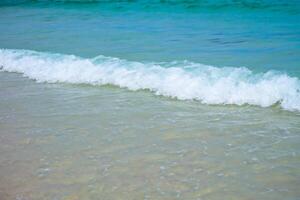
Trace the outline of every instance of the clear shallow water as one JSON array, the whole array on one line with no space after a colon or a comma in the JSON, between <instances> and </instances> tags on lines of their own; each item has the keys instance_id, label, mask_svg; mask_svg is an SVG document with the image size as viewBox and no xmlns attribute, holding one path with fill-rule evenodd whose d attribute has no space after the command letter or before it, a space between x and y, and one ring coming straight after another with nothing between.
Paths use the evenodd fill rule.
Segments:
<instances>
[{"instance_id":1,"label":"clear shallow water","mask_svg":"<svg viewBox=\"0 0 300 200\"><path fill-rule=\"evenodd\" d=\"M1 73L1 155L0 159L1 167L1 196L5 199L17 198L24 199L154 199L297 199L299 195L299 115L275 108L267 109L249 106L206 106L193 102L171 100L167 98L153 96L148 92L132 92L114 87L75 86L71 85L37 83L14 73Z\"/></svg>"},{"instance_id":2,"label":"clear shallow water","mask_svg":"<svg viewBox=\"0 0 300 200\"><path fill-rule=\"evenodd\" d=\"M174 1L149 3L142 1L106 2L34 1L7 1L0 6L0 63L3 67L0 74L0 195L2 199L249 199L298 199L300 179L300 144L299 90L299 3L295 1L258 1L254 3L249 1Z\"/></svg>"}]
</instances>

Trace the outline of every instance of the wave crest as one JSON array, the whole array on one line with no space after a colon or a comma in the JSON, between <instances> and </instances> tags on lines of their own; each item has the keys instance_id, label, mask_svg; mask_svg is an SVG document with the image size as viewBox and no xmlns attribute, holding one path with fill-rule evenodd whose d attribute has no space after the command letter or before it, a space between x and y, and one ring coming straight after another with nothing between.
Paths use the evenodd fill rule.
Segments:
<instances>
[{"instance_id":1,"label":"wave crest","mask_svg":"<svg viewBox=\"0 0 300 200\"><path fill-rule=\"evenodd\" d=\"M182 62L156 63L149 63L133 62L111 57L99 56L91 59L83 58L72 55L67 55L44 53L26 50L14 50L0 49L0 64L3 71L20 73L29 78L41 82L55 83L57 82L66 83L100 85L105 85L109 84L132 90L148 89L157 95L161 95L182 100L197 100L206 104L231 104L242 105L246 104L255 105L266 107L279 103L282 108L288 110L296 110L300 111L300 82L298 78L289 76L285 74L270 71L265 73L256 74L244 67L239 68L227 67L220 68L186 61Z\"/></svg>"}]
</instances>

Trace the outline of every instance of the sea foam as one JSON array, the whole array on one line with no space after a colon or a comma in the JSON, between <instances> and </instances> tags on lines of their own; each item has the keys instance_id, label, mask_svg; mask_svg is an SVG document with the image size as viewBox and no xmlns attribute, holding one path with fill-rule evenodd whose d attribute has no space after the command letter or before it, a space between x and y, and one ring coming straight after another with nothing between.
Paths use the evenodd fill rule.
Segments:
<instances>
[{"instance_id":1,"label":"sea foam","mask_svg":"<svg viewBox=\"0 0 300 200\"><path fill-rule=\"evenodd\" d=\"M135 91L144 89L149 90L156 94L179 99L180 100L197 100L206 104L231 104L242 105L247 104L268 107L278 103L284 110L300 111L300 82L298 78L289 76L278 72L254 73L250 70L244 67L222 67L222 68L185 61L181 62L149 63L133 62L111 57L99 56L92 58L83 58L72 55L65 55L39 52L27 50L16 50L0 49L0 64L2 67L2 71L22 73L26 77L40 82L57 83L55 82L80 84L103 85L109 84Z\"/></svg>"}]
</instances>

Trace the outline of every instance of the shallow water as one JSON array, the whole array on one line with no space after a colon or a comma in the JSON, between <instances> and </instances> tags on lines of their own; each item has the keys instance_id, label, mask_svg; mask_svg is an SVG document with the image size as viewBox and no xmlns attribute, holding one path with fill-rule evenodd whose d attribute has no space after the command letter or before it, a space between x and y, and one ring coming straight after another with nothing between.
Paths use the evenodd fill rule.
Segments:
<instances>
[{"instance_id":1,"label":"shallow water","mask_svg":"<svg viewBox=\"0 0 300 200\"><path fill-rule=\"evenodd\" d=\"M300 135L299 88L300 38L299 5L297 1L265 1L254 2L245 1L156 1L151 4L144 1L98 2L87 3L70 1L6 1L0 5L0 64L3 68L0 72L0 199L26 199L31 200L52 199L156 199L236 199L295 200L300 198Z\"/></svg>"},{"instance_id":2,"label":"shallow water","mask_svg":"<svg viewBox=\"0 0 300 200\"><path fill-rule=\"evenodd\" d=\"M38 84L17 74L1 73L1 79L1 158L0 182L1 196L5 199L121 199L248 199L297 199L300 194L298 188L300 180L299 173L300 158L299 153L300 133L299 114L279 110L275 107L270 109L248 106L205 106L195 102L188 102L156 97L147 92L131 92L113 87L78 86L57 84Z\"/></svg>"}]
</instances>

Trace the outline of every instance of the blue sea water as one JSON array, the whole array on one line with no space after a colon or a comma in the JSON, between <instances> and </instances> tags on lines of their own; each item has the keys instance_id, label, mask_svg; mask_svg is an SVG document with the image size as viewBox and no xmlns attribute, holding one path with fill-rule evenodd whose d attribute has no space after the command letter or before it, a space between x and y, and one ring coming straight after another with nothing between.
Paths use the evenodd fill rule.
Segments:
<instances>
[{"instance_id":1,"label":"blue sea water","mask_svg":"<svg viewBox=\"0 0 300 200\"><path fill-rule=\"evenodd\" d=\"M288 88L280 89L273 87L276 91L269 95L265 90L272 90L272 87L256 90L249 85L253 78L236 78L226 89L227 83L223 90L233 94L223 98L224 94L211 100L207 100L207 94L191 94L186 97L169 91L157 93L184 99L197 99L205 103L246 104L269 106L282 101L293 102L291 106L285 106L292 110L299 109L300 48L300 1L218 1L4 1L1 5L1 14L0 29L1 33L0 44L2 49L22 49L64 54L72 54L80 57L91 58L101 55L139 62L178 62L187 61L199 64L198 69L206 65L220 67L247 68L249 72L240 74L241 77L250 76L246 73L264 73L285 74L296 80L290 80L286 82ZM193 89L196 93L201 90L211 90L216 93L220 93L223 88L215 88L216 80L206 87L200 82L200 86ZM149 89L158 92L164 85L156 86L146 85L140 80L134 89ZM236 91L245 90L252 96L258 96L258 99L273 99L269 102L265 103L252 97L244 97ZM271 85L285 84L275 78ZM235 88L245 82L249 89ZM188 68L190 64L177 65L179 69ZM117 84L117 86L128 87L128 84ZM208 75L207 79L213 79L214 75ZM225 69L224 76L219 77L229 77ZM108 84L115 84L115 82L103 81ZM238 95L243 99L235 100ZM264 98L262 93L267 93ZM264 77L258 80L264 81ZM232 86L232 90L227 88Z\"/></svg>"},{"instance_id":2,"label":"blue sea water","mask_svg":"<svg viewBox=\"0 0 300 200\"><path fill-rule=\"evenodd\" d=\"M45 1L18 1L24 3L16 4L2 3L0 16L1 20L0 24L1 36L0 40L1 48L17 49L25 49L57 53L74 54L78 56L91 57L102 55L121 58L136 61L146 61L157 62L162 61L187 60L204 64L219 66L247 67L256 71L279 70L299 77L300 71L299 67L300 25L299 19L300 11L300 4L298 0L286 1L279 0L273 1L268 0L256 1L232 1L228 0L206 1L91 1Z\"/></svg>"},{"instance_id":3,"label":"blue sea water","mask_svg":"<svg viewBox=\"0 0 300 200\"><path fill-rule=\"evenodd\" d=\"M298 199L300 195L298 188L300 181L300 134L300 0L131 0L1 0L0 8L0 154L0 195L7 199L100 199L181 199Z\"/></svg>"},{"instance_id":4,"label":"blue sea water","mask_svg":"<svg viewBox=\"0 0 300 200\"><path fill-rule=\"evenodd\" d=\"M51 51L62 53L73 53L80 56L95 56L101 54L135 60L165 61L182 60L189 60L214 65L249 66L267 69L281 69L300 73L297 69L299 50L299 14L300 6L298 1L258 1L253 3L245 1L156 1L152 2L146 1L64 1L30 1L24 4L8 7L2 7L1 14L1 29L2 35L1 40L2 48L24 48ZM12 37L16 34L20 37L11 38L10 44L5 35ZM29 44L28 37L36 38Z\"/></svg>"}]
</instances>

